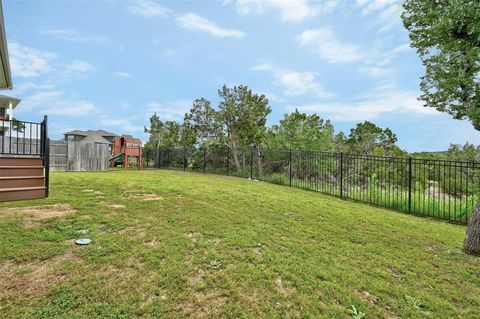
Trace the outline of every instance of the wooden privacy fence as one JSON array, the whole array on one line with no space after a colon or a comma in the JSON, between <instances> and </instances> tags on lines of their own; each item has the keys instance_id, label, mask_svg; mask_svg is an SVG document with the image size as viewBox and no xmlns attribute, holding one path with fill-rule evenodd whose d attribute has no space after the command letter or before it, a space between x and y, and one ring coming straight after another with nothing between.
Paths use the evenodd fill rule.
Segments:
<instances>
[{"instance_id":1,"label":"wooden privacy fence","mask_svg":"<svg viewBox=\"0 0 480 319\"><path fill-rule=\"evenodd\" d=\"M105 144L59 141L50 141L50 166L52 171L105 171L109 169L110 145Z\"/></svg>"}]
</instances>

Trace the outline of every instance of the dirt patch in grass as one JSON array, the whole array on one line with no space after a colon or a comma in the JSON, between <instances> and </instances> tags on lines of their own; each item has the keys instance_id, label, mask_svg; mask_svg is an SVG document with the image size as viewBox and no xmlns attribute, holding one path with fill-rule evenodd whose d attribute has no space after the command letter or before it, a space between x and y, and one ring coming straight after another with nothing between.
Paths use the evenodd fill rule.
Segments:
<instances>
[{"instance_id":1,"label":"dirt patch in grass","mask_svg":"<svg viewBox=\"0 0 480 319\"><path fill-rule=\"evenodd\" d=\"M55 204L53 205L47 205L26 207L16 208L0 208L0 217L15 216L22 217L24 227L29 228L33 228L39 225L41 220L70 215L77 211L67 204Z\"/></svg>"},{"instance_id":2,"label":"dirt patch in grass","mask_svg":"<svg viewBox=\"0 0 480 319\"><path fill-rule=\"evenodd\" d=\"M122 197L123 196L129 199L140 201L158 201L163 200L165 199L161 196L157 194L151 193L139 193L133 192L129 190L127 190L122 193Z\"/></svg>"},{"instance_id":3,"label":"dirt patch in grass","mask_svg":"<svg viewBox=\"0 0 480 319\"><path fill-rule=\"evenodd\" d=\"M105 206L117 209L122 209L127 207L125 205L117 204L108 204Z\"/></svg>"},{"instance_id":4,"label":"dirt patch in grass","mask_svg":"<svg viewBox=\"0 0 480 319\"><path fill-rule=\"evenodd\" d=\"M360 294L360 296L363 300L368 302L372 304L377 304L379 300L376 296L372 294L367 291L362 291Z\"/></svg>"},{"instance_id":5,"label":"dirt patch in grass","mask_svg":"<svg viewBox=\"0 0 480 319\"><path fill-rule=\"evenodd\" d=\"M191 286L193 286L201 284L204 280L205 274L206 274L205 270L201 269L200 269L192 276L188 278L188 281Z\"/></svg>"},{"instance_id":6,"label":"dirt patch in grass","mask_svg":"<svg viewBox=\"0 0 480 319\"><path fill-rule=\"evenodd\" d=\"M100 191L93 189L84 189L83 192L96 194L99 195L104 195L104 193Z\"/></svg>"},{"instance_id":7,"label":"dirt patch in grass","mask_svg":"<svg viewBox=\"0 0 480 319\"><path fill-rule=\"evenodd\" d=\"M202 239L203 235L201 233L195 232L190 232L185 235L192 240L194 242L198 241L198 240Z\"/></svg>"},{"instance_id":8,"label":"dirt patch in grass","mask_svg":"<svg viewBox=\"0 0 480 319\"><path fill-rule=\"evenodd\" d=\"M66 280L67 274L59 270L59 266L67 262L81 263L81 259L74 255L73 251L70 250L65 253L51 258L47 260L19 264L9 261L3 262L0 266L0 300L9 296L16 297L19 295L26 296L35 296L47 291L50 287L59 285Z\"/></svg>"},{"instance_id":9,"label":"dirt patch in grass","mask_svg":"<svg viewBox=\"0 0 480 319\"><path fill-rule=\"evenodd\" d=\"M137 195L137 200L138 199L142 201L156 201L165 199L161 196L153 194L142 194L138 196Z\"/></svg>"},{"instance_id":10,"label":"dirt patch in grass","mask_svg":"<svg viewBox=\"0 0 480 319\"><path fill-rule=\"evenodd\" d=\"M221 307L227 303L228 298L225 296L219 295L212 293L206 293L202 291L193 293L181 306L181 311L186 315L195 318L207 318L211 317L215 318L215 314L219 311Z\"/></svg>"},{"instance_id":11,"label":"dirt patch in grass","mask_svg":"<svg viewBox=\"0 0 480 319\"><path fill-rule=\"evenodd\" d=\"M284 296L288 296L292 294L294 291L294 289L285 287L283 280L280 276L277 276L275 279L275 285L276 289L280 294Z\"/></svg>"},{"instance_id":12,"label":"dirt patch in grass","mask_svg":"<svg viewBox=\"0 0 480 319\"><path fill-rule=\"evenodd\" d=\"M164 244L160 241L156 239L150 241L145 243L145 245L153 247L159 247L163 245Z\"/></svg>"}]
</instances>

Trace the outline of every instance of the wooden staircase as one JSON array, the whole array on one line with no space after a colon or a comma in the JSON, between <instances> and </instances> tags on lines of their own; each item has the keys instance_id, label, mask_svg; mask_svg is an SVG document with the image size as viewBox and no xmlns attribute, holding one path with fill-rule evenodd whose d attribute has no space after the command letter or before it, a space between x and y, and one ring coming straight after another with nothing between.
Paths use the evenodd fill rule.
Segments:
<instances>
[{"instance_id":1,"label":"wooden staircase","mask_svg":"<svg viewBox=\"0 0 480 319\"><path fill-rule=\"evenodd\" d=\"M5 201L9 201L31 199L41 199L47 197L46 179L44 163L42 157L0 157L0 202Z\"/></svg>"}]
</instances>

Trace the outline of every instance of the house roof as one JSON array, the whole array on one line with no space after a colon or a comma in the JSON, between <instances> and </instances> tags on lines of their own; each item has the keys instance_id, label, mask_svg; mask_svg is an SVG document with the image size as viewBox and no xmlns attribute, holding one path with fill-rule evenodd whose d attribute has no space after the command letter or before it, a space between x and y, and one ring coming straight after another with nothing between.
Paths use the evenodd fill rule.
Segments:
<instances>
[{"instance_id":1,"label":"house roof","mask_svg":"<svg viewBox=\"0 0 480 319\"><path fill-rule=\"evenodd\" d=\"M4 22L2 6L0 0L0 88L7 89L12 89L12 80L8 53Z\"/></svg>"},{"instance_id":2,"label":"house roof","mask_svg":"<svg viewBox=\"0 0 480 319\"><path fill-rule=\"evenodd\" d=\"M13 103L12 104L13 109L14 108L19 104L21 100L17 98L4 95L0 94L0 107L8 107L9 102Z\"/></svg>"},{"instance_id":3,"label":"house roof","mask_svg":"<svg viewBox=\"0 0 480 319\"><path fill-rule=\"evenodd\" d=\"M64 135L73 135L84 136L84 139L82 139L82 142L86 142L104 144L111 144L111 141L107 140L106 137L115 137L119 136L114 133L108 132L104 130L95 130L97 131L92 130L84 131L78 130L74 130L69 132L64 133Z\"/></svg>"},{"instance_id":4,"label":"house roof","mask_svg":"<svg viewBox=\"0 0 480 319\"><path fill-rule=\"evenodd\" d=\"M140 144L141 146L142 142L141 140L130 135L122 135L121 137L125 138L127 142L131 143Z\"/></svg>"}]
</instances>

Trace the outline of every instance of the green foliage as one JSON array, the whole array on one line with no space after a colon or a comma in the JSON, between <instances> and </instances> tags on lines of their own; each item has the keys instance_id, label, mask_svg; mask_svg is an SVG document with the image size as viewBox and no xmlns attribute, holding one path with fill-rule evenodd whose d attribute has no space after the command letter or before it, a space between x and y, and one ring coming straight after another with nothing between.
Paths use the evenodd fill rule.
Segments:
<instances>
[{"instance_id":1,"label":"green foliage","mask_svg":"<svg viewBox=\"0 0 480 319\"><path fill-rule=\"evenodd\" d=\"M361 319L366 317L366 313L361 312L359 309L357 309L355 305L351 305L349 311L353 319Z\"/></svg>"},{"instance_id":2,"label":"green foliage","mask_svg":"<svg viewBox=\"0 0 480 319\"><path fill-rule=\"evenodd\" d=\"M264 147L275 149L285 149L319 151L351 152L357 154L371 155L404 156L405 152L395 145L397 140L396 136L389 128L383 129L370 122L359 123L351 132L347 139L343 132L334 135L334 126L329 120L325 120L316 114L301 113L297 110L289 114L284 114L284 118L279 123L267 128L267 117L271 112L268 100L264 95L256 94L246 86L241 85L230 88L224 85L218 92L220 99L218 107L213 107L210 101L204 98L194 100L191 109L186 113L182 123L170 121L162 121L156 113L150 117L150 128L145 128L145 132L151 135L145 148L163 148L200 146L205 147L226 146L232 151L233 165L238 170L245 170L243 162L238 151L239 148Z\"/></svg>"},{"instance_id":3,"label":"green foliage","mask_svg":"<svg viewBox=\"0 0 480 319\"><path fill-rule=\"evenodd\" d=\"M397 137L389 128L383 129L368 121L357 124L356 128L352 128L348 137L345 142L350 152L363 155L391 155L400 151L395 145L397 141Z\"/></svg>"},{"instance_id":4,"label":"green foliage","mask_svg":"<svg viewBox=\"0 0 480 319\"><path fill-rule=\"evenodd\" d=\"M18 133L23 133L25 129L25 124L15 118L13 118L12 121L11 126L12 124L12 130L15 131L20 132Z\"/></svg>"},{"instance_id":5,"label":"green foliage","mask_svg":"<svg viewBox=\"0 0 480 319\"><path fill-rule=\"evenodd\" d=\"M476 162L480 162L480 145L476 146L467 142L465 145L454 144L450 144L447 154L448 159L452 160L463 161Z\"/></svg>"},{"instance_id":6,"label":"green foliage","mask_svg":"<svg viewBox=\"0 0 480 319\"><path fill-rule=\"evenodd\" d=\"M416 48L426 70L425 75L421 77L421 82L420 86L423 93L420 98L427 106L452 115L456 119L469 119L475 128L480 131L480 2L465 0L406 0L403 5L405 10L402 16L404 24L410 34L411 46Z\"/></svg>"},{"instance_id":7,"label":"green foliage","mask_svg":"<svg viewBox=\"0 0 480 319\"><path fill-rule=\"evenodd\" d=\"M316 114L308 115L295 110L293 113L284 115L284 119L280 120L279 125L273 125L268 131L268 137L266 141L266 145L271 148L282 149L307 150L328 151L333 150L334 127L329 120L324 120Z\"/></svg>"},{"instance_id":8,"label":"green foliage","mask_svg":"<svg viewBox=\"0 0 480 319\"><path fill-rule=\"evenodd\" d=\"M144 127L144 132L150 134L149 140L145 146L146 149L169 148L180 146L190 147L194 145L196 140L196 135L189 122L180 123L173 121L162 121L158 115L155 112L150 118L150 128Z\"/></svg>"},{"instance_id":9,"label":"green foliage","mask_svg":"<svg viewBox=\"0 0 480 319\"><path fill-rule=\"evenodd\" d=\"M212 260L211 260L209 264L209 268L215 270L217 270L223 268L223 263L220 261L216 259Z\"/></svg>"},{"instance_id":10,"label":"green foliage","mask_svg":"<svg viewBox=\"0 0 480 319\"><path fill-rule=\"evenodd\" d=\"M427 309L425 305L418 299L414 297L407 295L405 295L405 299L407 304L411 307L423 313L428 314L430 313Z\"/></svg>"},{"instance_id":11,"label":"green foliage","mask_svg":"<svg viewBox=\"0 0 480 319\"><path fill-rule=\"evenodd\" d=\"M194 144L207 145L217 144L221 139L222 133L217 111L211 106L211 102L203 98L192 101L194 102L189 112L185 114L184 123L193 130L196 140Z\"/></svg>"},{"instance_id":12,"label":"green foliage","mask_svg":"<svg viewBox=\"0 0 480 319\"><path fill-rule=\"evenodd\" d=\"M271 109L268 104L268 99L263 95L258 95L254 93L246 86L241 85L230 88L224 86L218 93L221 100L219 106L218 117L224 129L223 135L227 145L231 147L246 146L250 146L259 145L263 140L265 134L266 128L267 115L271 113Z\"/></svg>"}]
</instances>

